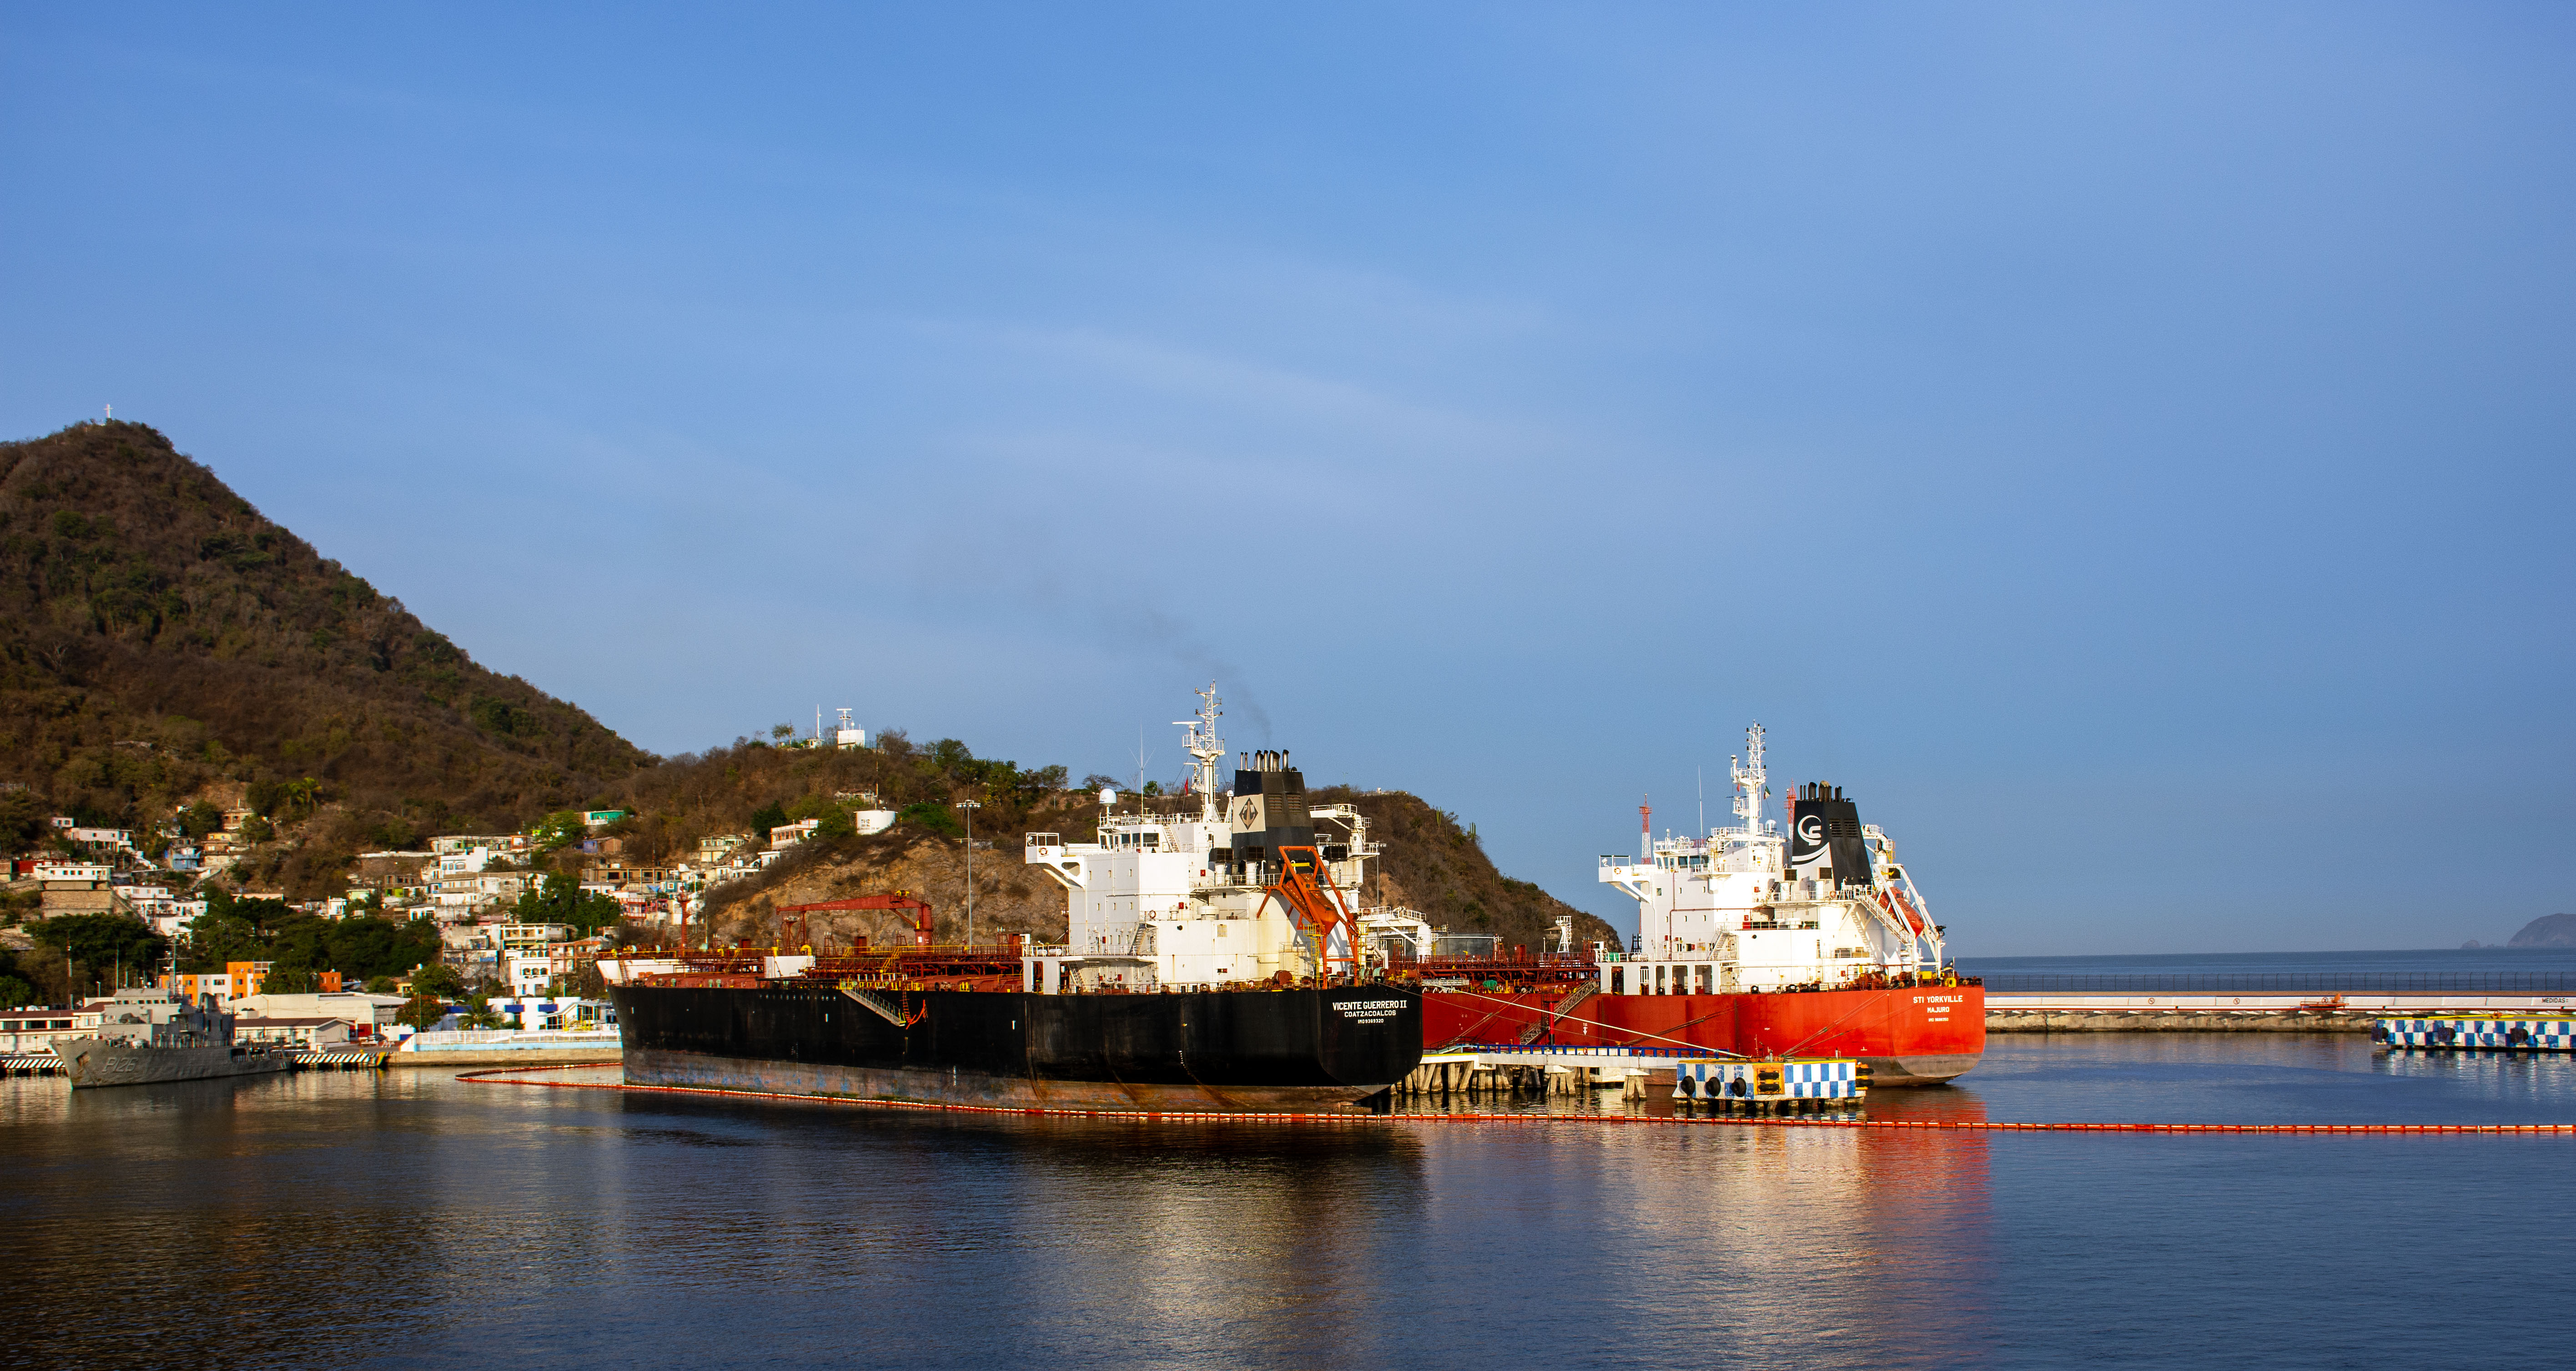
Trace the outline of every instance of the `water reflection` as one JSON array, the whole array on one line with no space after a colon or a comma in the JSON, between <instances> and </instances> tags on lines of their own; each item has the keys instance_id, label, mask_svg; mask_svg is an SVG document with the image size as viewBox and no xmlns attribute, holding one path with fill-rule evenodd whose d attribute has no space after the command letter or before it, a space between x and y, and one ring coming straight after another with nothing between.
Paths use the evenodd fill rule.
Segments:
<instances>
[{"instance_id":1,"label":"water reflection","mask_svg":"<svg viewBox=\"0 0 2576 1371\"><path fill-rule=\"evenodd\" d=\"M1896 1365L1954 1361L1988 1337L1978 1275L1989 1258L1988 1146L1984 1135L1717 1124L1611 1130L1612 1209L1620 1214L1624 1304L1693 1310L1689 1323L1717 1346L1766 1349L1801 1360L1863 1360ZM1974 1102L1946 1093L1893 1106L1875 1097L1870 1114L1974 1115Z\"/></svg>"},{"instance_id":2,"label":"water reflection","mask_svg":"<svg viewBox=\"0 0 2576 1371\"><path fill-rule=\"evenodd\" d=\"M2461 1275L2491 1299L2547 1300L2576 1212L2560 1185L2564 1141L2151 1138L1633 1123L1164 1124L953 1115L460 1084L437 1073L401 1072L70 1094L58 1080L0 1080L0 1244L18 1313L15 1353L28 1362L448 1366L504 1360L658 1365L1331 1366L1502 1364L1875 1366L2048 1363L2079 1333L2103 1357L2172 1362L2176 1301L2195 1310L2190 1337L2298 1361L2297 1320L2331 1321L2336 1344L2426 1353L2442 1345L2420 1310L2464 1295L2436 1271L2412 1304L2375 1302L2339 1268L2282 1255L2396 1241L2433 1245L2465 1215L2531 1262ZM1874 1092L1869 1117L1962 1120L2122 1116L2576 1115L2566 1060L2382 1057L2349 1040L2108 1038L2000 1040L1961 1087Z\"/></svg>"}]
</instances>

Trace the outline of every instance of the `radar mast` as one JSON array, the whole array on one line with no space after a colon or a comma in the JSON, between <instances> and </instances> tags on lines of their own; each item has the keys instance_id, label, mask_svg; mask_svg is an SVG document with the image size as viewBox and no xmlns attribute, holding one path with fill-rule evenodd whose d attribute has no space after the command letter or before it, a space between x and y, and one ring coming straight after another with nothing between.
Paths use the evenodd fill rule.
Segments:
<instances>
[{"instance_id":1,"label":"radar mast","mask_svg":"<svg viewBox=\"0 0 2576 1371\"><path fill-rule=\"evenodd\" d=\"M1217 801L1217 763L1225 755L1225 746L1216 733L1216 720L1222 714L1213 680L1208 688L1198 693L1203 703L1194 720L1173 722L1188 728L1184 746L1194 759L1194 785L1201 801L1200 822L1214 824L1220 817Z\"/></svg>"},{"instance_id":2,"label":"radar mast","mask_svg":"<svg viewBox=\"0 0 2576 1371\"><path fill-rule=\"evenodd\" d=\"M1760 836L1763 797L1767 794L1764 760L1764 729L1756 722L1746 729L1746 753L1743 759L1730 758L1730 771L1738 793L1733 804L1733 812L1744 821L1744 833L1749 839Z\"/></svg>"}]
</instances>

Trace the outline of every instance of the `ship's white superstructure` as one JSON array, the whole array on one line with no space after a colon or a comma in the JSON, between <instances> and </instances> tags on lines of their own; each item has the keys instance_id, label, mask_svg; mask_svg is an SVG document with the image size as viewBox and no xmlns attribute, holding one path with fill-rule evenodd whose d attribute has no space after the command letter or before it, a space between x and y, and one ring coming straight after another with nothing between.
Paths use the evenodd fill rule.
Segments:
<instances>
[{"instance_id":1,"label":"ship's white superstructure","mask_svg":"<svg viewBox=\"0 0 2576 1371\"><path fill-rule=\"evenodd\" d=\"M1068 893L1069 934L1065 947L1029 949L1032 977L1041 989L1206 987L1301 978L1351 969L1350 921L1324 925L1292 908L1282 889L1309 878L1347 915L1374 847L1367 839L1365 818L1349 805L1309 805L1301 777L1284 752L1243 753L1232 786L1220 789L1218 766L1226 751L1215 730L1220 702L1211 684L1194 719L1182 721L1193 766L1188 792L1196 811L1155 814L1147 797L1132 797L1133 810L1106 806L1094 841L1068 843L1056 832L1027 834L1023 859L1060 883ZM1292 872L1299 862L1321 871Z\"/></svg>"},{"instance_id":2,"label":"ship's white superstructure","mask_svg":"<svg viewBox=\"0 0 2576 1371\"><path fill-rule=\"evenodd\" d=\"M1640 854L1601 857L1599 879L1638 901L1640 929L1631 955L1600 967L1600 989L1607 993L1656 994L1761 992L1793 987L1837 988L1879 977L1937 975L1947 963L1941 933L1880 827L1859 824L1853 807L1833 786L1807 785L1789 803L1790 833L1761 816L1767 792L1763 729L1748 727L1745 756L1730 760L1739 826L1711 830L1705 837L1653 838L1650 808L1641 806Z\"/></svg>"}]
</instances>

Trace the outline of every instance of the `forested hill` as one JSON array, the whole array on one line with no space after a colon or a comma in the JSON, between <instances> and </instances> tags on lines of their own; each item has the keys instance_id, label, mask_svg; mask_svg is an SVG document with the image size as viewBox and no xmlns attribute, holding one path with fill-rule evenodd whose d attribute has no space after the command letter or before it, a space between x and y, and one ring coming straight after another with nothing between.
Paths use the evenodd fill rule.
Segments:
<instances>
[{"instance_id":1,"label":"forested hill","mask_svg":"<svg viewBox=\"0 0 2576 1371\"><path fill-rule=\"evenodd\" d=\"M978 759L957 739L916 746L900 732L888 732L875 749L847 752L775 747L753 739L641 773L624 787L620 804L635 812L610 828L634 860L649 864L681 859L705 836L793 818L832 819L840 796L862 793L904 815L891 833L859 837L843 821L757 877L719 887L709 895L708 916L723 937L769 942L780 936L773 906L908 890L935 905L941 937L962 936L966 847L957 823L957 800L978 800L977 835L996 843L974 866L978 926L987 935L1013 931L1056 943L1068 936L1066 895L1022 865L1020 837L1031 830L1056 831L1075 841L1091 841L1102 816L1093 791L1061 789L1063 767L1026 771L1009 762ZM1312 792L1317 803L1350 803L1363 813L1382 852L1356 902L1411 908L1453 933L1493 936L1503 948L1543 949L1558 917L1572 916L1577 947L1621 938L1609 925L1497 870L1474 827L1408 793L1333 788ZM895 920L852 915L824 931L833 936L899 937ZM1196 800L1160 795L1144 802L1159 813L1194 814Z\"/></svg>"},{"instance_id":2,"label":"forested hill","mask_svg":"<svg viewBox=\"0 0 2576 1371\"><path fill-rule=\"evenodd\" d=\"M0 845L21 849L34 835L22 828L56 812L122 828L165 817L178 802L213 791L288 788L307 817L296 853L277 877L306 885L363 845L405 845L424 832L514 829L551 810L583 804L652 759L576 707L479 666L441 634L271 520L149 426L88 422L40 439L0 444L0 781L26 787L0 794Z\"/></svg>"},{"instance_id":3,"label":"forested hill","mask_svg":"<svg viewBox=\"0 0 2576 1371\"><path fill-rule=\"evenodd\" d=\"M642 752L574 706L478 666L449 640L257 510L151 428L132 423L85 423L44 438L0 444L0 852L34 849L55 814L102 826L156 830L181 803L244 804L266 816L233 883L305 899L340 892L353 854L446 833L520 831L566 809L620 809L628 816L598 833L628 865L658 868L698 857L700 839L810 818L832 821L812 850L719 904L748 903L813 862L847 866L830 880L860 885L886 878L899 856L927 890L962 852L953 805L976 799L978 836L1014 844L1029 827L1088 834L1098 817L1090 786L1068 789L1066 769L978 758L958 739L917 745L891 730L870 750L805 749L752 739L665 761ZM1418 908L1438 924L1536 949L1566 905L1494 870L1472 828L1410 796L1334 791L1318 796L1358 804L1387 850L1367 899ZM874 842L851 837L848 810L874 804L906 812L898 833ZM1026 886L1028 931L1062 927L1062 896ZM979 901L1008 899L1014 873L1009 858L978 864ZM1577 916L1578 942L1615 935L1591 916Z\"/></svg>"},{"instance_id":4,"label":"forested hill","mask_svg":"<svg viewBox=\"0 0 2576 1371\"><path fill-rule=\"evenodd\" d=\"M1454 934L1495 936L1501 949L1524 948L1533 953L1543 950L1559 917L1571 917L1578 951L1599 940L1623 948L1621 936L1607 922L1561 901L1534 883L1503 876L1485 850L1475 826L1408 793L1331 787L1313 793L1316 803L1350 803L1369 819L1370 837L1384 848L1363 902L1413 908Z\"/></svg>"}]
</instances>

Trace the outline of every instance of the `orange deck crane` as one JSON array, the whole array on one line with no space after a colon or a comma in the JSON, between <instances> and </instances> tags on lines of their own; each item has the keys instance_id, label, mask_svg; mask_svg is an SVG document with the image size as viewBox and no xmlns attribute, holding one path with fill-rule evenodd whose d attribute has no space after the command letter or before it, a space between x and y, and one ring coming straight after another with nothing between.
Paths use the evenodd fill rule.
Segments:
<instances>
[{"instance_id":1,"label":"orange deck crane","mask_svg":"<svg viewBox=\"0 0 2576 1371\"><path fill-rule=\"evenodd\" d=\"M1358 972L1359 936L1357 925L1317 848L1310 846L1282 846L1276 849L1279 874L1276 882L1265 888L1269 897L1277 899L1314 943L1319 969L1329 977L1335 962L1345 963L1352 974ZM1331 952L1332 934L1340 930L1347 953L1337 958Z\"/></svg>"},{"instance_id":2,"label":"orange deck crane","mask_svg":"<svg viewBox=\"0 0 2576 1371\"><path fill-rule=\"evenodd\" d=\"M915 948L927 949L933 946L933 914L931 905L903 892L839 900L779 906L782 945L811 947L809 916L816 912L852 910L908 910L914 914ZM791 939L787 931L792 921L797 935Z\"/></svg>"}]
</instances>

